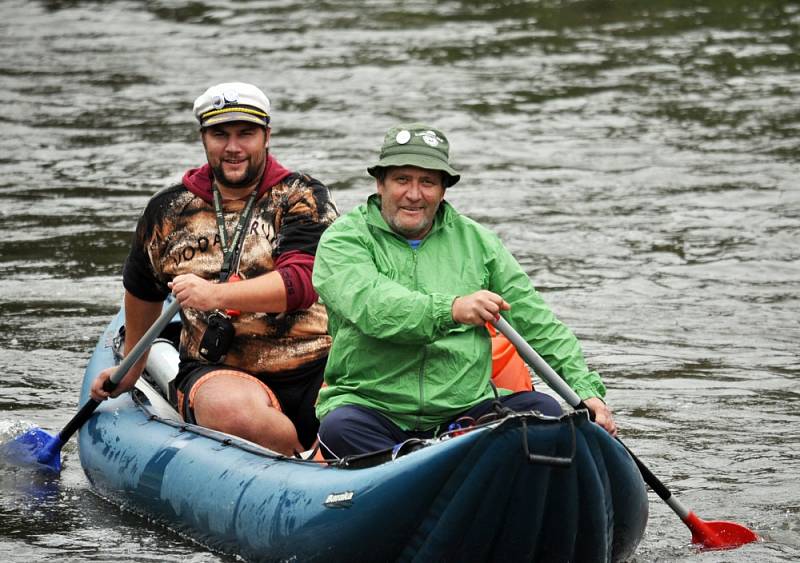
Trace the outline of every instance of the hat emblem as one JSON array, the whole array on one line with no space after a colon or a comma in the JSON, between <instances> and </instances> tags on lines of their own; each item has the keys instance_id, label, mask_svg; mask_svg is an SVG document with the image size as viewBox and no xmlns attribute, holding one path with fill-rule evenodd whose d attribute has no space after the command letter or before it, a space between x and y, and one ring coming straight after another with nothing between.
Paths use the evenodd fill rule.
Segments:
<instances>
[{"instance_id":1,"label":"hat emblem","mask_svg":"<svg viewBox=\"0 0 800 563\"><path fill-rule=\"evenodd\" d=\"M239 93L235 90L227 90L221 94L216 94L212 95L211 100L212 104L215 109L221 109L225 107L229 103L236 103L239 99Z\"/></svg>"},{"instance_id":2,"label":"hat emblem","mask_svg":"<svg viewBox=\"0 0 800 563\"><path fill-rule=\"evenodd\" d=\"M431 130L427 130L416 134L415 136L421 136L423 141L428 145L432 147L438 146L443 140L439 138L435 132Z\"/></svg>"},{"instance_id":3,"label":"hat emblem","mask_svg":"<svg viewBox=\"0 0 800 563\"><path fill-rule=\"evenodd\" d=\"M398 132L395 138L396 142L401 145L406 144L411 140L411 133L407 130L403 130Z\"/></svg>"},{"instance_id":4,"label":"hat emblem","mask_svg":"<svg viewBox=\"0 0 800 563\"><path fill-rule=\"evenodd\" d=\"M234 103L238 101L239 97L239 93L235 90L226 90L223 95L226 102L230 103Z\"/></svg>"}]
</instances>

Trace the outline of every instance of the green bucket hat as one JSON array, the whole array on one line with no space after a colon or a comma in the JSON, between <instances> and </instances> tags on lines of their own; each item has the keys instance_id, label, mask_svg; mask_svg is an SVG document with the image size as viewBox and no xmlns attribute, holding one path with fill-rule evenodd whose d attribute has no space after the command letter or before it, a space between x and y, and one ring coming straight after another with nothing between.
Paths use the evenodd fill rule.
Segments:
<instances>
[{"instance_id":1,"label":"green bucket hat","mask_svg":"<svg viewBox=\"0 0 800 563\"><path fill-rule=\"evenodd\" d=\"M371 176L376 177L380 169L393 166L413 166L426 169L439 170L446 174L445 187L452 186L460 180L460 175L449 165L449 143L446 137L440 130L421 123L408 123L394 126L387 131L380 153L379 162L366 170Z\"/></svg>"}]
</instances>

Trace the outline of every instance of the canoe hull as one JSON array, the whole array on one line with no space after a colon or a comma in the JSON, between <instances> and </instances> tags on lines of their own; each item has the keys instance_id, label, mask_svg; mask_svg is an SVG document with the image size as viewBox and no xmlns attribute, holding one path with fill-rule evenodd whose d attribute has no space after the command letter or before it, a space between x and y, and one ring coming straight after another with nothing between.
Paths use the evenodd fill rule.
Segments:
<instances>
[{"instance_id":1,"label":"canoe hull","mask_svg":"<svg viewBox=\"0 0 800 563\"><path fill-rule=\"evenodd\" d=\"M533 414L509 418L498 424L446 440L385 463L360 469L339 468L276 456L250 443L154 416L145 402L128 394L104 403L79 433L80 461L89 480L102 496L186 535L216 551L234 553L250 560L411 560L606 561L630 557L642 537L647 519L647 496L639 472L623 448L580 413L557 420L543 420ZM121 321L120 315L109 326L94 353L84 376L83 401L96 372L116 362L111 344ZM525 457L525 439L531 454L559 457L575 456L567 468L531 462Z\"/></svg>"}]
</instances>

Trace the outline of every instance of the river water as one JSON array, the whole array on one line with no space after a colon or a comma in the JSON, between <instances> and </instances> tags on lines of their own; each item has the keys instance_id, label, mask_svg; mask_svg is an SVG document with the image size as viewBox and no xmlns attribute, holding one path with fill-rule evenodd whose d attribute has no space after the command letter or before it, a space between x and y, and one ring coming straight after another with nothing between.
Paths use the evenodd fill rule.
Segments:
<instances>
[{"instance_id":1,"label":"river water","mask_svg":"<svg viewBox=\"0 0 800 563\"><path fill-rule=\"evenodd\" d=\"M443 1L227 2L168 0L129 2L3 0L0 24L0 195L0 439L34 425L55 433L74 414L82 372L96 340L121 301L120 269L135 220L149 196L204 160L190 108L194 97L212 83L238 79L261 85L273 101L273 153L289 167L310 172L329 185L342 212L350 209L375 189L364 169L374 159L386 127L406 119L433 121L451 136L453 158L464 179L447 197L460 210L498 231L556 312L581 337L589 363L603 373L623 438L680 499L705 519L730 519L756 529L765 541L730 552L697 553L679 519L651 492L651 523L634 561L765 562L800 560L800 360L800 100L800 3L732 0ZM7 561L229 561L94 496L82 472L74 442L64 449L65 469L58 480L41 479L8 467L0 468L0 559Z\"/></svg>"}]
</instances>

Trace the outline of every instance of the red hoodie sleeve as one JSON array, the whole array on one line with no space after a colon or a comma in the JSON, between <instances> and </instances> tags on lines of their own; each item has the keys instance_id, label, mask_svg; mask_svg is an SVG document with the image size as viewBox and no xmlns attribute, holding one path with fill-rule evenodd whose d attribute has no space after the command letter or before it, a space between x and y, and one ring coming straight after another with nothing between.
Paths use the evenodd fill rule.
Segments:
<instances>
[{"instance_id":1,"label":"red hoodie sleeve","mask_svg":"<svg viewBox=\"0 0 800 563\"><path fill-rule=\"evenodd\" d=\"M318 296L312 285L312 275L314 259L313 255L297 250L293 250L280 254L275 263L275 268L282 277L286 289L287 301L287 312L308 308L317 301Z\"/></svg>"}]
</instances>

